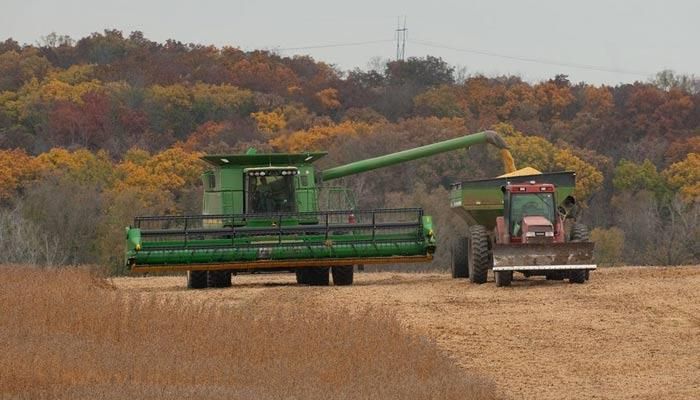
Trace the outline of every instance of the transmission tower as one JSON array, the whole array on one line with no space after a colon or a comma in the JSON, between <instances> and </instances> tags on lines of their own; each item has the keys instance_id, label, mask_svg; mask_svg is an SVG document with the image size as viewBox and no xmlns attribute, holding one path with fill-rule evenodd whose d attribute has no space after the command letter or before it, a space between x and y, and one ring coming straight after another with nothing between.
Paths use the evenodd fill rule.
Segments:
<instances>
[{"instance_id":1,"label":"transmission tower","mask_svg":"<svg viewBox=\"0 0 700 400\"><path fill-rule=\"evenodd\" d=\"M396 60L404 61L405 55L405 50L407 30L406 23L406 18L404 15L403 20L403 27L401 27L401 17L398 17L397 21L396 38Z\"/></svg>"}]
</instances>

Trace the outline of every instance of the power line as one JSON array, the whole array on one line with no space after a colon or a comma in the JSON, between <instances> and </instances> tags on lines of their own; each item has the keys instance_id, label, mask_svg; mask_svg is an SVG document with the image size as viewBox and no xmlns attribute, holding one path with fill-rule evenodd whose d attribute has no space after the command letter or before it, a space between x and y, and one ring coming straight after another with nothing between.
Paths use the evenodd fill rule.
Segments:
<instances>
[{"instance_id":1,"label":"power line","mask_svg":"<svg viewBox=\"0 0 700 400\"><path fill-rule=\"evenodd\" d=\"M458 48L446 45L430 42L411 39L412 43L427 47L437 48L450 50L458 52L468 53L513 60L540 64L574 68L603 72L641 76L647 77L653 74L637 71L633 71L613 68L604 66L563 62L552 60L524 57L513 56L486 51L474 49Z\"/></svg>"},{"instance_id":2,"label":"power line","mask_svg":"<svg viewBox=\"0 0 700 400\"><path fill-rule=\"evenodd\" d=\"M380 40L357 42L351 42L330 44L320 45L315 45L295 47L283 48L277 48L273 50L280 51L287 51L302 50L311 49L332 48L339 47L360 46L364 45L380 43L393 42L395 39L388 39L386 40Z\"/></svg>"}]
</instances>

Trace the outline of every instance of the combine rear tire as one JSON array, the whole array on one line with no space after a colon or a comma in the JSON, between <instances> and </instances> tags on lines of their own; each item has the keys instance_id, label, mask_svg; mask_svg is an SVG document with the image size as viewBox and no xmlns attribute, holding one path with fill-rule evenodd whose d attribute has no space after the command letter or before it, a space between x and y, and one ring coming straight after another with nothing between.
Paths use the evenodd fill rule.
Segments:
<instances>
[{"instance_id":1,"label":"combine rear tire","mask_svg":"<svg viewBox=\"0 0 700 400\"><path fill-rule=\"evenodd\" d=\"M222 288L231 286L231 272L226 270L214 270L208 271L207 278L207 285L211 288Z\"/></svg>"},{"instance_id":2,"label":"combine rear tire","mask_svg":"<svg viewBox=\"0 0 700 400\"><path fill-rule=\"evenodd\" d=\"M207 271L187 271L187 287L191 289L202 289L207 287Z\"/></svg>"},{"instance_id":3,"label":"combine rear tire","mask_svg":"<svg viewBox=\"0 0 700 400\"><path fill-rule=\"evenodd\" d=\"M353 281L354 270L352 265L348 266L335 266L331 268L331 271L334 285L341 286L352 285Z\"/></svg>"},{"instance_id":4,"label":"combine rear tire","mask_svg":"<svg viewBox=\"0 0 700 400\"><path fill-rule=\"evenodd\" d=\"M451 270L452 278L469 278L468 258L467 251L468 241L467 237L463 236L457 238L453 243L451 254Z\"/></svg>"},{"instance_id":5,"label":"combine rear tire","mask_svg":"<svg viewBox=\"0 0 700 400\"><path fill-rule=\"evenodd\" d=\"M484 226L476 225L469 228L468 263L469 273L469 277L472 283L482 284L487 281L487 275L491 259L489 255L489 241L488 234Z\"/></svg>"},{"instance_id":6,"label":"combine rear tire","mask_svg":"<svg viewBox=\"0 0 700 400\"><path fill-rule=\"evenodd\" d=\"M513 275L513 271L496 271L498 272L494 272L496 285L498 287L505 287L510 286L512 281Z\"/></svg>"},{"instance_id":7,"label":"combine rear tire","mask_svg":"<svg viewBox=\"0 0 700 400\"><path fill-rule=\"evenodd\" d=\"M329 267L310 267L298 270L299 272L297 276L297 282L308 285L315 286L329 286Z\"/></svg>"}]
</instances>

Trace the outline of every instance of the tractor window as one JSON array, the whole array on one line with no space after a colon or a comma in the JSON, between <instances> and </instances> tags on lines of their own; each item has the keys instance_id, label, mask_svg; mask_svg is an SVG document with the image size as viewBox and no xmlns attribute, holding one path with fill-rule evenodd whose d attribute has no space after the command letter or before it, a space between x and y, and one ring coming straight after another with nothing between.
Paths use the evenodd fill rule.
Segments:
<instances>
[{"instance_id":1,"label":"tractor window","mask_svg":"<svg viewBox=\"0 0 700 400\"><path fill-rule=\"evenodd\" d=\"M247 212L252 213L265 213L292 212L296 211L296 207L293 175L277 175L269 173L261 176L260 175L248 176L247 195Z\"/></svg>"},{"instance_id":2,"label":"tractor window","mask_svg":"<svg viewBox=\"0 0 700 400\"><path fill-rule=\"evenodd\" d=\"M552 193L526 193L518 194L514 193L511 198L510 207L510 213L511 235L520 236L520 229L522 226L522 219L527 216L543 216L553 224L555 223L554 200Z\"/></svg>"}]
</instances>

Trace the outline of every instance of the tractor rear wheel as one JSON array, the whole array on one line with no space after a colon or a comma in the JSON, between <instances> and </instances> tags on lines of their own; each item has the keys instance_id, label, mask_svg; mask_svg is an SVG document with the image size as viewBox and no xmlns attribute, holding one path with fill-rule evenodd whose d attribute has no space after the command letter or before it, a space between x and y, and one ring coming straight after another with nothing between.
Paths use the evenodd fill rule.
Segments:
<instances>
[{"instance_id":1,"label":"tractor rear wheel","mask_svg":"<svg viewBox=\"0 0 700 400\"><path fill-rule=\"evenodd\" d=\"M451 270L452 278L469 278L468 257L467 252L468 240L466 236L461 236L454 240L451 253Z\"/></svg>"},{"instance_id":2,"label":"tractor rear wheel","mask_svg":"<svg viewBox=\"0 0 700 400\"><path fill-rule=\"evenodd\" d=\"M573 242L588 242L590 239L590 235L589 230L587 226L576 222L572 228L570 240ZM590 270L585 270L583 274L584 276L584 281L589 280Z\"/></svg>"},{"instance_id":3,"label":"tractor rear wheel","mask_svg":"<svg viewBox=\"0 0 700 400\"><path fill-rule=\"evenodd\" d=\"M207 287L207 271L187 271L187 288L192 289L202 289Z\"/></svg>"},{"instance_id":4,"label":"tractor rear wheel","mask_svg":"<svg viewBox=\"0 0 700 400\"><path fill-rule=\"evenodd\" d=\"M489 255L489 241L488 234L484 226L478 225L474 225L469 228L468 262L469 276L472 283L482 284L487 281L487 275L491 258Z\"/></svg>"},{"instance_id":5,"label":"tractor rear wheel","mask_svg":"<svg viewBox=\"0 0 700 400\"><path fill-rule=\"evenodd\" d=\"M222 288L231 286L231 279L232 275L230 271L226 270L212 270L207 272L207 285L212 288Z\"/></svg>"},{"instance_id":6,"label":"tractor rear wheel","mask_svg":"<svg viewBox=\"0 0 700 400\"><path fill-rule=\"evenodd\" d=\"M352 265L348 266L333 266L331 269L332 276L334 285L341 286L352 285L353 281L354 269Z\"/></svg>"},{"instance_id":7,"label":"tractor rear wheel","mask_svg":"<svg viewBox=\"0 0 700 400\"><path fill-rule=\"evenodd\" d=\"M510 286L512 281L513 275L513 271L496 271L498 272L494 272L496 285L498 287L505 287Z\"/></svg>"}]
</instances>

